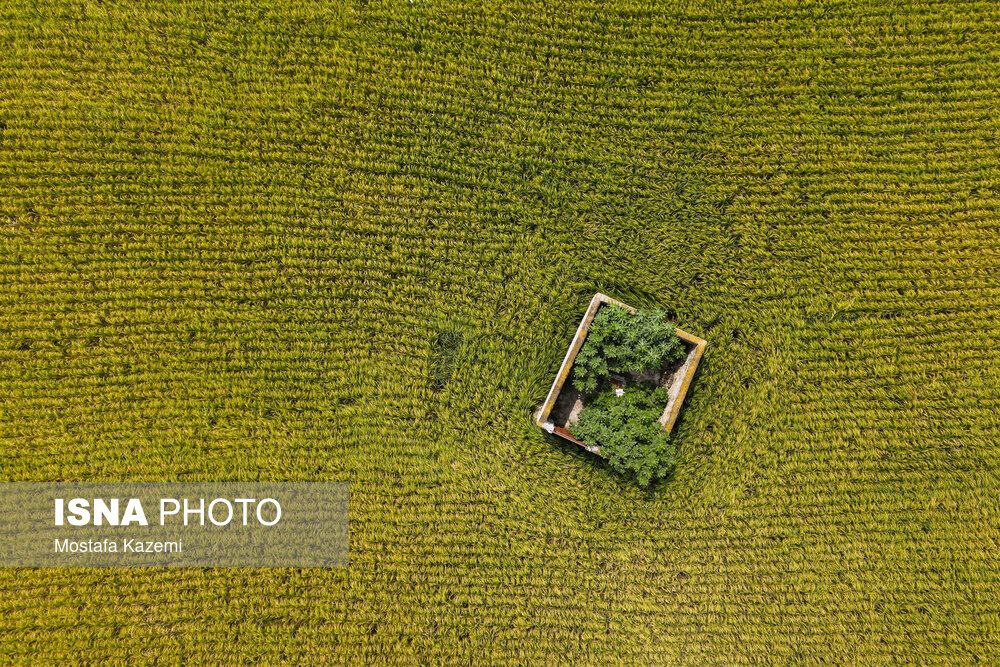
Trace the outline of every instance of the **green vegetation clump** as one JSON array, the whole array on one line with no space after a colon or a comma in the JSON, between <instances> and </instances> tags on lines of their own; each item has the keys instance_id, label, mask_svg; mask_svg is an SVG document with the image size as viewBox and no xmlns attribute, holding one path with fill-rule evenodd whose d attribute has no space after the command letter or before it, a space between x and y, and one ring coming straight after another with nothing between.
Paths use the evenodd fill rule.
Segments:
<instances>
[{"instance_id":1,"label":"green vegetation clump","mask_svg":"<svg viewBox=\"0 0 1000 667\"><path fill-rule=\"evenodd\" d=\"M600 447L600 452L617 472L634 476L640 484L647 485L666 474L673 468L675 448L658 420L667 401L666 392L661 388L638 385L625 388L624 393L619 397L612 388L599 394L582 409L578 422L571 427L574 434L588 444Z\"/></svg>"},{"instance_id":2,"label":"green vegetation clump","mask_svg":"<svg viewBox=\"0 0 1000 667\"><path fill-rule=\"evenodd\" d=\"M581 412L578 422L571 427L572 432L586 444L599 447L601 453L618 472L633 476L644 486L669 472L674 463L674 448L658 420L667 402L666 391L632 377L633 382L620 397L606 382L611 374L638 374L659 369L684 357L684 347L663 310L646 310L633 313L617 305L605 305L598 310L573 367L573 384L580 391L592 397Z\"/></svg>"},{"instance_id":3,"label":"green vegetation clump","mask_svg":"<svg viewBox=\"0 0 1000 667\"><path fill-rule=\"evenodd\" d=\"M612 373L635 373L662 368L664 364L680 360L684 355L684 348L672 325L662 310L648 310L631 313L617 305L604 305L598 311L592 323L583 346L577 356L573 368L573 384L581 392L588 394L595 393Z\"/></svg>"}]
</instances>

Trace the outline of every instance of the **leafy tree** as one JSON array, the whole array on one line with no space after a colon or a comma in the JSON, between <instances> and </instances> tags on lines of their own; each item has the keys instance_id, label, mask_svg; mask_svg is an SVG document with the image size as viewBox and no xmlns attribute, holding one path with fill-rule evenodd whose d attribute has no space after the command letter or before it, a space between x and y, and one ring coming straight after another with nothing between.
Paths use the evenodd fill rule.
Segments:
<instances>
[{"instance_id":1,"label":"leafy tree","mask_svg":"<svg viewBox=\"0 0 1000 667\"><path fill-rule=\"evenodd\" d=\"M626 387L623 395L619 396L610 388L596 396L584 406L577 422L571 428L573 434L588 445L597 446L613 468L620 473L633 476L644 486L665 475L673 468L675 461L675 448L658 420L667 402L667 395L663 389L644 386Z\"/></svg>"},{"instance_id":2,"label":"leafy tree","mask_svg":"<svg viewBox=\"0 0 1000 667\"><path fill-rule=\"evenodd\" d=\"M612 373L635 373L662 368L665 364L677 361L684 357L684 348L673 327L661 310L638 311L634 314L616 305L605 304L598 311L590 327L585 341L575 360L573 368L573 384L580 391L586 394L594 393Z\"/></svg>"}]
</instances>

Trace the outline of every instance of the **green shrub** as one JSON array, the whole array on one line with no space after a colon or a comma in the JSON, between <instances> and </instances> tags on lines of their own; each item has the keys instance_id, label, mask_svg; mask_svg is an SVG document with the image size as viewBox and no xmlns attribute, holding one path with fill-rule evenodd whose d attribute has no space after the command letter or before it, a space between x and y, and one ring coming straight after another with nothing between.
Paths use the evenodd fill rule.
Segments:
<instances>
[{"instance_id":1,"label":"green shrub","mask_svg":"<svg viewBox=\"0 0 1000 667\"><path fill-rule=\"evenodd\" d=\"M684 357L684 348L673 327L661 310L639 311L633 314L623 308L613 305L604 305L598 311L590 327L584 344L576 357L573 368L573 385L586 395L595 392L611 373L634 373L663 368L665 364L677 361Z\"/></svg>"},{"instance_id":2,"label":"green shrub","mask_svg":"<svg viewBox=\"0 0 1000 667\"><path fill-rule=\"evenodd\" d=\"M615 470L626 475L634 475L640 484L646 485L668 473L674 466L674 446L658 420L667 402L666 392L661 388L635 386L625 388L623 396L617 396L611 388L594 397L582 410L577 423L571 427L572 433L586 444L599 447L601 453Z\"/></svg>"}]
</instances>

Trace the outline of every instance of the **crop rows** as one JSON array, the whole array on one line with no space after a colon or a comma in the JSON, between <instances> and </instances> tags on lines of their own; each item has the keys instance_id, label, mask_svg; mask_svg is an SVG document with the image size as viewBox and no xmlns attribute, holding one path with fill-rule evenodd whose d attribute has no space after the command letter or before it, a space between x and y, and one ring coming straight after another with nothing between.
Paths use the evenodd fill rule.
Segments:
<instances>
[{"instance_id":1,"label":"crop rows","mask_svg":"<svg viewBox=\"0 0 1000 667\"><path fill-rule=\"evenodd\" d=\"M0 570L0 662L176 662L737 663L997 662L1000 634L1000 449L1000 152L1000 7L990 2L847 3L457 2L14 2L0 12L0 480L337 480L351 483L351 564L341 570ZM587 303L598 289L639 306L659 305L709 345L676 428L681 462L674 477L647 493L530 424Z\"/></svg>"}]
</instances>

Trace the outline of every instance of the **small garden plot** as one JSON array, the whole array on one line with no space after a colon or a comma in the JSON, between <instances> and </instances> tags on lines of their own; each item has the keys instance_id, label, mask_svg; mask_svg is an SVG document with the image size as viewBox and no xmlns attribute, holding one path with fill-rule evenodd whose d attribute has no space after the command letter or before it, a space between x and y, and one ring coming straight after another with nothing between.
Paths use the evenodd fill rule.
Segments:
<instances>
[{"instance_id":1,"label":"small garden plot","mask_svg":"<svg viewBox=\"0 0 1000 667\"><path fill-rule=\"evenodd\" d=\"M598 292L591 301L544 403L536 415L536 423L547 431L572 442L607 460L615 470L634 477L643 485L667 474L674 466L674 447L669 437L707 342L670 324L663 311L640 311Z\"/></svg>"}]
</instances>

